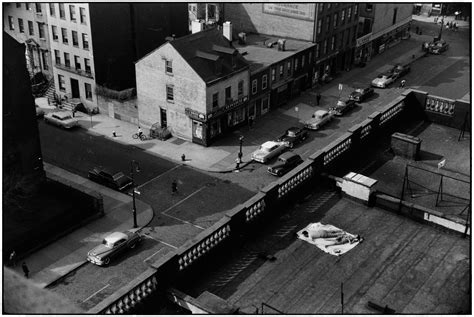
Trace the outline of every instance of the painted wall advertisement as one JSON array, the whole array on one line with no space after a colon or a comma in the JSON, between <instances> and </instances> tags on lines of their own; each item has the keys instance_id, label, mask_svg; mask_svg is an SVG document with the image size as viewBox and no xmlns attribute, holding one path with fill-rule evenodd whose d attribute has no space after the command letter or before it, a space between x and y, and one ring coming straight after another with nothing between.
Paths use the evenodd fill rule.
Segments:
<instances>
[{"instance_id":1,"label":"painted wall advertisement","mask_svg":"<svg viewBox=\"0 0 474 317\"><path fill-rule=\"evenodd\" d=\"M311 21L314 20L315 14L315 4L307 3L266 3L262 4L264 13L277 15Z\"/></svg>"}]
</instances>

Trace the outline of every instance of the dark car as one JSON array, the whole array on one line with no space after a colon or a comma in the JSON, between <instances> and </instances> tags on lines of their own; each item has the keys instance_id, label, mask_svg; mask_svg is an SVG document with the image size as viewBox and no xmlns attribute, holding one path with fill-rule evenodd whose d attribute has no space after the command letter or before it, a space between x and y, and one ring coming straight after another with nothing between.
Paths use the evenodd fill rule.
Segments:
<instances>
[{"instance_id":1,"label":"dark car","mask_svg":"<svg viewBox=\"0 0 474 317\"><path fill-rule=\"evenodd\" d=\"M347 100L342 101L340 100L338 101L335 107L333 107L329 108L329 111L336 116L341 116L352 109L356 106L356 104L355 100L349 99Z\"/></svg>"},{"instance_id":2,"label":"dark car","mask_svg":"<svg viewBox=\"0 0 474 317\"><path fill-rule=\"evenodd\" d=\"M349 99L353 100L357 102L361 102L365 100L374 94L374 90L372 87L368 87L366 88L358 88L349 95Z\"/></svg>"},{"instance_id":3,"label":"dark car","mask_svg":"<svg viewBox=\"0 0 474 317\"><path fill-rule=\"evenodd\" d=\"M307 138L308 134L304 129L299 128L295 127L290 127L292 128L287 129L283 135L276 140L280 142L284 142L284 143L287 147L292 148L297 144L303 141Z\"/></svg>"},{"instance_id":4,"label":"dark car","mask_svg":"<svg viewBox=\"0 0 474 317\"><path fill-rule=\"evenodd\" d=\"M292 169L303 162L302 158L298 155L294 153L290 152L286 152L279 156L279 157L276 163L268 168L267 171L271 174L277 176L281 176L285 174Z\"/></svg>"},{"instance_id":5,"label":"dark car","mask_svg":"<svg viewBox=\"0 0 474 317\"><path fill-rule=\"evenodd\" d=\"M124 232L115 232L110 234L104 238L101 244L95 247L89 251L87 256L87 260L97 265L102 266L109 265L111 258L115 257L123 251L129 249L133 249L142 239L142 238L138 231L141 229L131 229Z\"/></svg>"},{"instance_id":6,"label":"dark car","mask_svg":"<svg viewBox=\"0 0 474 317\"><path fill-rule=\"evenodd\" d=\"M441 40L434 43L430 43L428 51L432 54L439 54L445 51L449 48L449 44L444 41L445 40Z\"/></svg>"},{"instance_id":7,"label":"dark car","mask_svg":"<svg viewBox=\"0 0 474 317\"><path fill-rule=\"evenodd\" d=\"M88 175L89 179L106 186L120 191L124 190L132 184L131 178L125 175L121 172L113 172L104 168L96 167L89 171Z\"/></svg>"},{"instance_id":8,"label":"dark car","mask_svg":"<svg viewBox=\"0 0 474 317\"><path fill-rule=\"evenodd\" d=\"M391 70L392 73L398 78L402 76L403 76L409 72L410 72L410 66L408 65L403 65L397 64L399 65L394 66Z\"/></svg>"}]
</instances>

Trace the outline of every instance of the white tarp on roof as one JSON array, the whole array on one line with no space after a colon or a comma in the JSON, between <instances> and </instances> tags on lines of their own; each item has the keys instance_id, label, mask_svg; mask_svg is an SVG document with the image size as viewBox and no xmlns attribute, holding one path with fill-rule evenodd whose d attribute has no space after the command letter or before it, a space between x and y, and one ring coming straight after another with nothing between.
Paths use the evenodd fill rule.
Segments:
<instances>
[{"instance_id":1,"label":"white tarp on roof","mask_svg":"<svg viewBox=\"0 0 474 317\"><path fill-rule=\"evenodd\" d=\"M303 229L297 232L298 238L314 245L325 252L337 256L341 255L352 249L362 241L362 238L358 235L348 233L332 225L326 225L319 222L317 223L311 223Z\"/></svg>"}]
</instances>

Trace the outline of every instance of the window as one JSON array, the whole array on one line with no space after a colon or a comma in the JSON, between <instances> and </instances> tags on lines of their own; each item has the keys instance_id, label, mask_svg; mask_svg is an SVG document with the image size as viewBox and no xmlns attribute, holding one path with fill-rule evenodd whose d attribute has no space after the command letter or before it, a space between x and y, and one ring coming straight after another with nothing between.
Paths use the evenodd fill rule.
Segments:
<instances>
[{"instance_id":1,"label":"window","mask_svg":"<svg viewBox=\"0 0 474 317\"><path fill-rule=\"evenodd\" d=\"M39 22L38 21L38 25L39 37L41 39L45 39L44 24L45 23Z\"/></svg>"},{"instance_id":2,"label":"window","mask_svg":"<svg viewBox=\"0 0 474 317\"><path fill-rule=\"evenodd\" d=\"M84 33L82 33L82 39L83 45L83 49L88 50L89 48L88 35Z\"/></svg>"},{"instance_id":3,"label":"window","mask_svg":"<svg viewBox=\"0 0 474 317\"><path fill-rule=\"evenodd\" d=\"M9 29L12 30L16 29L14 27L13 17L12 16L8 16Z\"/></svg>"},{"instance_id":4,"label":"window","mask_svg":"<svg viewBox=\"0 0 474 317\"><path fill-rule=\"evenodd\" d=\"M336 12L334 15L333 22L333 26L336 27L337 27L338 21L338 15Z\"/></svg>"},{"instance_id":5,"label":"window","mask_svg":"<svg viewBox=\"0 0 474 317\"><path fill-rule=\"evenodd\" d=\"M62 37L62 41L64 44L68 44L67 31L67 29L65 28L61 28Z\"/></svg>"},{"instance_id":6,"label":"window","mask_svg":"<svg viewBox=\"0 0 474 317\"><path fill-rule=\"evenodd\" d=\"M373 4L366 4L366 11L368 12L372 12L373 10Z\"/></svg>"},{"instance_id":7,"label":"window","mask_svg":"<svg viewBox=\"0 0 474 317\"><path fill-rule=\"evenodd\" d=\"M263 114L268 112L269 108L269 101L268 97L266 98L264 98L262 102L262 108L261 113Z\"/></svg>"},{"instance_id":8,"label":"window","mask_svg":"<svg viewBox=\"0 0 474 317\"><path fill-rule=\"evenodd\" d=\"M52 33L52 37L54 41L58 41L58 35L57 26L52 25L51 27Z\"/></svg>"},{"instance_id":9,"label":"window","mask_svg":"<svg viewBox=\"0 0 474 317\"><path fill-rule=\"evenodd\" d=\"M217 92L213 94L212 97L212 108L214 109L218 107L218 92Z\"/></svg>"},{"instance_id":10,"label":"window","mask_svg":"<svg viewBox=\"0 0 474 317\"><path fill-rule=\"evenodd\" d=\"M301 67L303 68L305 64L305 55L302 55Z\"/></svg>"},{"instance_id":11,"label":"window","mask_svg":"<svg viewBox=\"0 0 474 317\"><path fill-rule=\"evenodd\" d=\"M47 59L48 61L47 57L47 53L48 55L47 51L43 50L41 50L41 55L43 68L44 70L48 70L49 69Z\"/></svg>"},{"instance_id":12,"label":"window","mask_svg":"<svg viewBox=\"0 0 474 317\"><path fill-rule=\"evenodd\" d=\"M323 20L318 20L317 25L317 34L320 34L321 33L322 21Z\"/></svg>"},{"instance_id":13,"label":"window","mask_svg":"<svg viewBox=\"0 0 474 317\"><path fill-rule=\"evenodd\" d=\"M86 24L86 19L85 8L80 7L79 9L80 11L80 21L82 24Z\"/></svg>"},{"instance_id":14,"label":"window","mask_svg":"<svg viewBox=\"0 0 474 317\"><path fill-rule=\"evenodd\" d=\"M225 88L225 97L226 101L231 99L231 86L229 86Z\"/></svg>"},{"instance_id":15,"label":"window","mask_svg":"<svg viewBox=\"0 0 474 317\"><path fill-rule=\"evenodd\" d=\"M311 66L312 63L312 51L309 52L308 62Z\"/></svg>"},{"instance_id":16,"label":"window","mask_svg":"<svg viewBox=\"0 0 474 317\"><path fill-rule=\"evenodd\" d=\"M316 58L319 58L320 56L320 45L318 42L316 45Z\"/></svg>"},{"instance_id":17,"label":"window","mask_svg":"<svg viewBox=\"0 0 474 317\"><path fill-rule=\"evenodd\" d=\"M318 4L318 8L319 12L322 12L324 8L324 4L323 3L319 3L321 4Z\"/></svg>"},{"instance_id":18,"label":"window","mask_svg":"<svg viewBox=\"0 0 474 317\"><path fill-rule=\"evenodd\" d=\"M291 61L288 61L287 66L287 76L290 76L291 74Z\"/></svg>"},{"instance_id":19,"label":"window","mask_svg":"<svg viewBox=\"0 0 474 317\"><path fill-rule=\"evenodd\" d=\"M20 33L24 33L24 26L23 19L19 18L18 17L19 31Z\"/></svg>"},{"instance_id":20,"label":"window","mask_svg":"<svg viewBox=\"0 0 474 317\"><path fill-rule=\"evenodd\" d=\"M29 36L30 35L32 35L33 37L34 33L34 28L33 23L32 21L28 21Z\"/></svg>"},{"instance_id":21,"label":"window","mask_svg":"<svg viewBox=\"0 0 474 317\"><path fill-rule=\"evenodd\" d=\"M327 16L326 21L326 31L329 31L330 27L330 18L331 17Z\"/></svg>"},{"instance_id":22,"label":"window","mask_svg":"<svg viewBox=\"0 0 474 317\"><path fill-rule=\"evenodd\" d=\"M358 14L358 4L355 4L354 11L354 15L357 16Z\"/></svg>"},{"instance_id":23,"label":"window","mask_svg":"<svg viewBox=\"0 0 474 317\"><path fill-rule=\"evenodd\" d=\"M271 78L272 82L275 81L276 77L276 69L274 68L272 68L271 73Z\"/></svg>"},{"instance_id":24,"label":"window","mask_svg":"<svg viewBox=\"0 0 474 317\"><path fill-rule=\"evenodd\" d=\"M298 69L298 58L295 58L294 62L295 60L294 65L294 70L297 71Z\"/></svg>"},{"instance_id":25,"label":"window","mask_svg":"<svg viewBox=\"0 0 474 317\"><path fill-rule=\"evenodd\" d=\"M65 52L64 55L64 62L66 63L64 63L66 67L70 67L70 54Z\"/></svg>"},{"instance_id":26,"label":"window","mask_svg":"<svg viewBox=\"0 0 474 317\"><path fill-rule=\"evenodd\" d=\"M77 46L79 46L78 37L78 33L76 31L72 31L72 40L73 46L79 47Z\"/></svg>"},{"instance_id":27,"label":"window","mask_svg":"<svg viewBox=\"0 0 474 317\"><path fill-rule=\"evenodd\" d=\"M91 84L87 83L83 84L85 85L85 91L86 99L90 100L94 99L92 97L92 88Z\"/></svg>"},{"instance_id":28,"label":"window","mask_svg":"<svg viewBox=\"0 0 474 317\"><path fill-rule=\"evenodd\" d=\"M280 80L283 76L284 72L284 67L282 63L279 67L279 74Z\"/></svg>"},{"instance_id":29,"label":"window","mask_svg":"<svg viewBox=\"0 0 474 317\"><path fill-rule=\"evenodd\" d=\"M263 75L262 80L262 90L266 89L267 87L267 83L268 85L267 81L268 81L267 75Z\"/></svg>"},{"instance_id":30,"label":"window","mask_svg":"<svg viewBox=\"0 0 474 317\"><path fill-rule=\"evenodd\" d=\"M397 16L397 12L398 8L394 8L394 10L392 24L395 24L396 22Z\"/></svg>"},{"instance_id":31,"label":"window","mask_svg":"<svg viewBox=\"0 0 474 317\"><path fill-rule=\"evenodd\" d=\"M78 56L74 56L75 68L77 70L81 70L80 57Z\"/></svg>"},{"instance_id":32,"label":"window","mask_svg":"<svg viewBox=\"0 0 474 317\"><path fill-rule=\"evenodd\" d=\"M341 13L341 24L344 24L345 16L345 10L342 10Z\"/></svg>"},{"instance_id":33,"label":"window","mask_svg":"<svg viewBox=\"0 0 474 317\"><path fill-rule=\"evenodd\" d=\"M335 36L332 36L331 39L331 51L334 50L335 42Z\"/></svg>"},{"instance_id":34,"label":"window","mask_svg":"<svg viewBox=\"0 0 474 317\"><path fill-rule=\"evenodd\" d=\"M25 3L25 9L28 10L33 10L31 8L31 4L29 3Z\"/></svg>"},{"instance_id":35,"label":"window","mask_svg":"<svg viewBox=\"0 0 474 317\"><path fill-rule=\"evenodd\" d=\"M64 78L64 76L62 75L58 75L59 90L62 91L66 91L65 83Z\"/></svg>"},{"instance_id":36,"label":"window","mask_svg":"<svg viewBox=\"0 0 474 317\"><path fill-rule=\"evenodd\" d=\"M173 73L172 62L171 60L165 60L165 69L166 73L172 74Z\"/></svg>"},{"instance_id":37,"label":"window","mask_svg":"<svg viewBox=\"0 0 474 317\"><path fill-rule=\"evenodd\" d=\"M174 100L174 87L171 85L166 85L166 98L168 102L173 102Z\"/></svg>"},{"instance_id":38,"label":"window","mask_svg":"<svg viewBox=\"0 0 474 317\"><path fill-rule=\"evenodd\" d=\"M327 9L329 10L331 7L331 3L327 3Z\"/></svg>"},{"instance_id":39,"label":"window","mask_svg":"<svg viewBox=\"0 0 474 317\"><path fill-rule=\"evenodd\" d=\"M73 5L69 5L70 20L73 22L76 22L76 15L75 6Z\"/></svg>"},{"instance_id":40,"label":"window","mask_svg":"<svg viewBox=\"0 0 474 317\"><path fill-rule=\"evenodd\" d=\"M55 15L55 4L53 3L49 3L50 15L54 17Z\"/></svg>"},{"instance_id":41,"label":"window","mask_svg":"<svg viewBox=\"0 0 474 317\"><path fill-rule=\"evenodd\" d=\"M244 83L242 80L238 82L238 96L241 97L242 97L244 92L243 91L244 87Z\"/></svg>"},{"instance_id":42,"label":"window","mask_svg":"<svg viewBox=\"0 0 474 317\"><path fill-rule=\"evenodd\" d=\"M61 64L60 54L59 50L54 50L55 58L55 63L57 64Z\"/></svg>"},{"instance_id":43,"label":"window","mask_svg":"<svg viewBox=\"0 0 474 317\"><path fill-rule=\"evenodd\" d=\"M65 19L65 10L64 3L59 3L59 14L61 19Z\"/></svg>"},{"instance_id":44,"label":"window","mask_svg":"<svg viewBox=\"0 0 474 317\"><path fill-rule=\"evenodd\" d=\"M21 8L21 3L17 2L16 4L16 8Z\"/></svg>"},{"instance_id":45,"label":"window","mask_svg":"<svg viewBox=\"0 0 474 317\"><path fill-rule=\"evenodd\" d=\"M352 7L350 7L348 8L347 17L348 21L350 21L352 12Z\"/></svg>"},{"instance_id":46,"label":"window","mask_svg":"<svg viewBox=\"0 0 474 317\"><path fill-rule=\"evenodd\" d=\"M91 69L90 60L86 58L84 58L85 71L90 74L91 73Z\"/></svg>"},{"instance_id":47,"label":"window","mask_svg":"<svg viewBox=\"0 0 474 317\"><path fill-rule=\"evenodd\" d=\"M35 3L35 5L36 13L41 14L42 14L42 12L41 3Z\"/></svg>"},{"instance_id":48,"label":"window","mask_svg":"<svg viewBox=\"0 0 474 317\"><path fill-rule=\"evenodd\" d=\"M254 79L252 82L252 94L256 94L257 92L257 83L258 85L257 79Z\"/></svg>"},{"instance_id":49,"label":"window","mask_svg":"<svg viewBox=\"0 0 474 317\"><path fill-rule=\"evenodd\" d=\"M323 43L323 53L324 55L327 54L327 38Z\"/></svg>"}]
</instances>

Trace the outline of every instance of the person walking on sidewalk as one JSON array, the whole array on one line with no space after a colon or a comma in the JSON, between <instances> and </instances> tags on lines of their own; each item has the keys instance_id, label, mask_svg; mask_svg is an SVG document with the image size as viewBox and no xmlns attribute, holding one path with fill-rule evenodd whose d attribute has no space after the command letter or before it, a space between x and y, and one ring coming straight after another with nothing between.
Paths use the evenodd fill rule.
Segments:
<instances>
[{"instance_id":1,"label":"person walking on sidewalk","mask_svg":"<svg viewBox=\"0 0 474 317\"><path fill-rule=\"evenodd\" d=\"M15 267L16 265L16 252L13 250L10 255L9 260L9 264L11 267Z\"/></svg>"},{"instance_id":2,"label":"person walking on sidewalk","mask_svg":"<svg viewBox=\"0 0 474 317\"><path fill-rule=\"evenodd\" d=\"M22 265L22 269L24 273L25 278L29 278L29 272L30 272L25 262L23 262Z\"/></svg>"},{"instance_id":3,"label":"person walking on sidewalk","mask_svg":"<svg viewBox=\"0 0 474 317\"><path fill-rule=\"evenodd\" d=\"M320 92L317 92L316 96L317 106L321 105L320 104L321 96Z\"/></svg>"}]
</instances>

